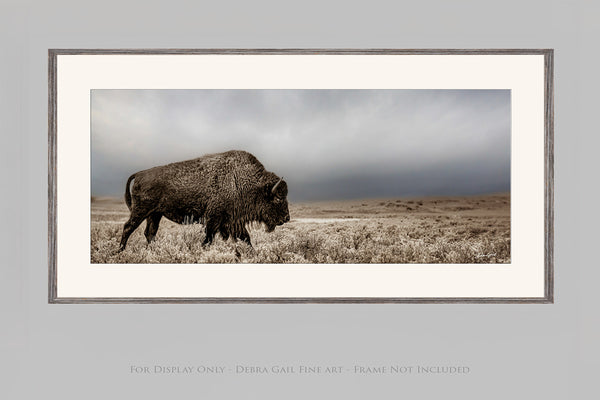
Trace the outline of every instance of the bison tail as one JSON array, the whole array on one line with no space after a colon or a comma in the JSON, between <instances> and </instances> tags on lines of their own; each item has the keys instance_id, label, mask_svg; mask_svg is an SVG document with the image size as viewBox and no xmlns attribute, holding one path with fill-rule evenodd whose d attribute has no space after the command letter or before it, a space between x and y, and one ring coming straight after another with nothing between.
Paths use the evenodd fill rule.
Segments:
<instances>
[{"instance_id":1,"label":"bison tail","mask_svg":"<svg viewBox=\"0 0 600 400\"><path fill-rule=\"evenodd\" d=\"M135 177L136 174L134 174L130 176L127 181L125 191L125 201L127 206L131 211L131 206L132 202L131 199L130 186L131 182Z\"/></svg>"}]
</instances>

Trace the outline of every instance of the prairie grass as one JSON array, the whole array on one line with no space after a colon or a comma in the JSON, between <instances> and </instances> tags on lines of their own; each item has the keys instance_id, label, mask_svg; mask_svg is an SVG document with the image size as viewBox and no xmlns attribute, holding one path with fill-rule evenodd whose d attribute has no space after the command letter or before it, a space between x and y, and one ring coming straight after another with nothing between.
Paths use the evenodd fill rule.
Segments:
<instances>
[{"instance_id":1,"label":"prairie grass","mask_svg":"<svg viewBox=\"0 0 600 400\"><path fill-rule=\"evenodd\" d=\"M163 218L155 241L148 245L143 234L145 222L131 235L126 249L121 254L117 251L123 225L130 214L122 201L108 198L92 199L91 242L91 263L344 263L510 263L510 196L506 194L469 197L445 197L409 199L386 199L290 204L291 221L267 234L261 226L249 226L253 247L231 240L223 241L218 235L212 245L203 248L204 228L201 224L179 225Z\"/></svg>"}]
</instances>

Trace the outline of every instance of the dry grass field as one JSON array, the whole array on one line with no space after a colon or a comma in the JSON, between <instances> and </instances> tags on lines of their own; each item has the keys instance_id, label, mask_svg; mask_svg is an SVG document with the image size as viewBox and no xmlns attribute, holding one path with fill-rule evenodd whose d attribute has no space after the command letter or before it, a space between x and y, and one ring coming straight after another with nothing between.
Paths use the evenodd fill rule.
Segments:
<instances>
[{"instance_id":1,"label":"dry grass field","mask_svg":"<svg viewBox=\"0 0 600 400\"><path fill-rule=\"evenodd\" d=\"M128 219L129 212L122 199L106 198L92 198L91 213L91 263L510 263L510 198L509 193L467 197L436 197L339 201L290 204L291 221L279 227L272 233L266 233L262 225L249 227L253 248L241 242L223 241L218 234L213 244L203 249L201 244L204 237L204 225L179 225L163 218L155 241L148 245L143 234L145 222L131 235L126 250L119 254L117 250L124 222Z\"/></svg>"}]
</instances>

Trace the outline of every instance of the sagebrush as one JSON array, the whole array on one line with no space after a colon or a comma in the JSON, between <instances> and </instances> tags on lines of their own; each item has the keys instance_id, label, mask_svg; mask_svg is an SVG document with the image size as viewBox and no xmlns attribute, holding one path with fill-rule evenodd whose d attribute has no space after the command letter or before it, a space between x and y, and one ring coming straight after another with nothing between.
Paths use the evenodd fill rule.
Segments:
<instances>
[{"instance_id":1,"label":"sagebrush","mask_svg":"<svg viewBox=\"0 0 600 400\"><path fill-rule=\"evenodd\" d=\"M510 263L510 197L507 193L483 196L345 201L290 204L291 221L268 234L260 224L248 226L253 248L243 242L216 238L212 245L203 247L204 229L202 224L180 225L165 220L154 241L147 245L142 226L132 234L127 248L119 254L119 240L128 211L123 201L116 199L92 199L91 244L91 263L376 263Z\"/></svg>"}]
</instances>

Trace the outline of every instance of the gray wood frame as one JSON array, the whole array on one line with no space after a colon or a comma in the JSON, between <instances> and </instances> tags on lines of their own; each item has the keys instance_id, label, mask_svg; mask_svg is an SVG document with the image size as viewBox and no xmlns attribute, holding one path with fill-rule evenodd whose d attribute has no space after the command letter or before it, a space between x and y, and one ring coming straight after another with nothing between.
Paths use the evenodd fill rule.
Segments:
<instances>
[{"instance_id":1,"label":"gray wood frame","mask_svg":"<svg viewBox=\"0 0 600 400\"><path fill-rule=\"evenodd\" d=\"M355 303L554 303L554 297L554 139L554 96L553 79L554 53L553 49L49 49L48 54L48 235L48 255L49 259L48 280L48 302L65 304L70 303L338 303L342 304ZM544 297L538 298L369 298L359 297L345 298L329 297L307 298L186 298L170 297L136 298L58 298L57 292L56 237L57 232L56 195L57 95L57 56L62 55L109 55L112 54L149 54L172 55L205 54L280 54L297 55L301 54L366 55L544 55L545 110L544 114L545 138L545 156L544 160L545 180L545 202L544 206L545 224L545 236Z\"/></svg>"}]
</instances>

